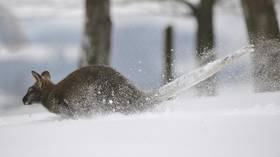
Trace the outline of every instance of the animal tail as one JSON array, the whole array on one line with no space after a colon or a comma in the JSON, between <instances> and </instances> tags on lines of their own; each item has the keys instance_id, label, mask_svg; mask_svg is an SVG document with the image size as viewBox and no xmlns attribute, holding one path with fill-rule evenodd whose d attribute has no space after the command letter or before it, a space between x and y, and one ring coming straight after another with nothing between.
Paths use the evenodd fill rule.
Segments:
<instances>
[{"instance_id":1,"label":"animal tail","mask_svg":"<svg viewBox=\"0 0 280 157\"><path fill-rule=\"evenodd\" d=\"M171 99L179 93L188 89L194 86L200 82L210 77L224 68L228 65L230 64L244 55L250 53L254 51L254 45L249 45L232 53L232 54L225 56L224 58L218 59L188 73L184 74L173 81L163 86L156 91L154 92L153 97L156 102L160 102Z\"/></svg>"}]
</instances>

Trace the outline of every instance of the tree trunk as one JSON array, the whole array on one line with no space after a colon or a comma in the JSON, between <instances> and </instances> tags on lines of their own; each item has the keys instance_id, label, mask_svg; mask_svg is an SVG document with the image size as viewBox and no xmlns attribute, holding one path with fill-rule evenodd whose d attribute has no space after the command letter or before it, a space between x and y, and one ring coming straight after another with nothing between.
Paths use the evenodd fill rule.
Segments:
<instances>
[{"instance_id":1,"label":"tree trunk","mask_svg":"<svg viewBox=\"0 0 280 157\"><path fill-rule=\"evenodd\" d=\"M250 43L256 45L256 51L252 54L252 58L254 69L253 75L254 77L255 92L275 91L280 90L280 49L280 45L279 41L280 37L277 19L276 14L274 8L274 4L273 0L241 0L245 19L247 26L248 34Z\"/></svg>"},{"instance_id":2,"label":"tree trunk","mask_svg":"<svg viewBox=\"0 0 280 157\"><path fill-rule=\"evenodd\" d=\"M164 80L164 84L165 84L173 80L174 79L173 72L173 59L174 55L173 42L173 30L172 26L168 26L165 30L165 57Z\"/></svg>"},{"instance_id":3,"label":"tree trunk","mask_svg":"<svg viewBox=\"0 0 280 157\"><path fill-rule=\"evenodd\" d=\"M213 50L215 44L214 40L213 23L213 10L215 2L215 0L201 0L200 4L194 12L194 15L196 19L197 23L196 43L196 56L198 63L199 66L202 66L216 59L216 56ZM213 76L202 82L196 86L198 90L198 94L202 96L208 96L215 95L216 93L216 78L217 77Z\"/></svg>"},{"instance_id":4,"label":"tree trunk","mask_svg":"<svg viewBox=\"0 0 280 157\"><path fill-rule=\"evenodd\" d=\"M84 36L82 40L82 54L81 59L80 66L92 65L96 64L103 65L109 65L110 60L111 38L111 29L112 25L110 15L110 0L86 0L86 10L85 27Z\"/></svg>"}]
</instances>

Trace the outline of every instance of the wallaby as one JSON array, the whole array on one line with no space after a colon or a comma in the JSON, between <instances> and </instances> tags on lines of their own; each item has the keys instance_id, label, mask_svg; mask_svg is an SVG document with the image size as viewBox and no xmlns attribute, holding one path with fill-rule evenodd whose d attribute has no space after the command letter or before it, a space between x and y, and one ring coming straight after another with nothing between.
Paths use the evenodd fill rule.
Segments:
<instances>
[{"instance_id":1,"label":"wallaby","mask_svg":"<svg viewBox=\"0 0 280 157\"><path fill-rule=\"evenodd\" d=\"M47 70L40 74L32 70L32 75L36 80L35 84L29 88L23 99L23 103L27 105L35 103L42 103L43 106L51 112L57 114L68 117L72 117L90 115L94 113L102 113L118 112L126 114L144 111L151 109L160 102L170 99L179 92L181 92L208 78L244 54L254 51L253 46L249 46L237 51L232 54L227 56L222 59L218 59L209 64L195 70L178 78L157 90L153 92L145 92L138 89L120 73L113 69L107 66L90 66L79 69L73 72L57 84L52 83L50 74Z\"/></svg>"},{"instance_id":2,"label":"wallaby","mask_svg":"<svg viewBox=\"0 0 280 157\"><path fill-rule=\"evenodd\" d=\"M34 71L32 71L32 75L36 80L35 84L29 88L27 93L23 99L24 104L29 105L35 103L40 103L51 112L65 116L71 116L69 117L84 115L91 115L92 112L99 113L117 112L124 113L133 113L139 111L143 111L149 108L147 101L149 98L148 94L139 90L122 75L112 68L105 66L87 66L73 72L57 84L52 83L50 74L48 71L44 71L41 75Z\"/></svg>"}]
</instances>

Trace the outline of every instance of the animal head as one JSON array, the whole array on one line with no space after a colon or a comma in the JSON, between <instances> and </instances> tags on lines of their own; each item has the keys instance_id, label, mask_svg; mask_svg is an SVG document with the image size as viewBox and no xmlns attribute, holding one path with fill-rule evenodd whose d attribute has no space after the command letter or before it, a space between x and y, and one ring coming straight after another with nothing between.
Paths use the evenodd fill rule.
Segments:
<instances>
[{"instance_id":1,"label":"animal head","mask_svg":"<svg viewBox=\"0 0 280 157\"><path fill-rule=\"evenodd\" d=\"M46 91L47 86L51 83L50 79L51 79L50 73L48 71L44 71L41 75L34 71L31 71L32 75L35 79L36 81L32 86L28 88L26 95L23 97L23 101L24 105L30 105L36 103L40 103L42 99L42 96L45 89Z\"/></svg>"}]
</instances>

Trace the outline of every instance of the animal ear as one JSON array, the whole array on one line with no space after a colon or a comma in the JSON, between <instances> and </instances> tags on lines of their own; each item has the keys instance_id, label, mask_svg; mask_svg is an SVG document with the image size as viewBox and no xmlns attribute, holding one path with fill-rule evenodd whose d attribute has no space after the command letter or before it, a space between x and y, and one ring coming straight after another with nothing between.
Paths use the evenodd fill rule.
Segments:
<instances>
[{"instance_id":1,"label":"animal ear","mask_svg":"<svg viewBox=\"0 0 280 157\"><path fill-rule=\"evenodd\" d=\"M36 73L38 72L33 71L31 72L33 76L36 80L39 86L40 88L42 84L42 76L41 78L40 74Z\"/></svg>"},{"instance_id":2,"label":"animal ear","mask_svg":"<svg viewBox=\"0 0 280 157\"><path fill-rule=\"evenodd\" d=\"M50 80L51 78L50 73L48 71L44 71L44 73L43 71L41 75L42 77L42 78L46 80Z\"/></svg>"},{"instance_id":3,"label":"animal ear","mask_svg":"<svg viewBox=\"0 0 280 157\"><path fill-rule=\"evenodd\" d=\"M41 81L42 78L41 78L40 74L36 73L38 72L33 71L31 72L33 76L36 80L37 81Z\"/></svg>"}]
</instances>

